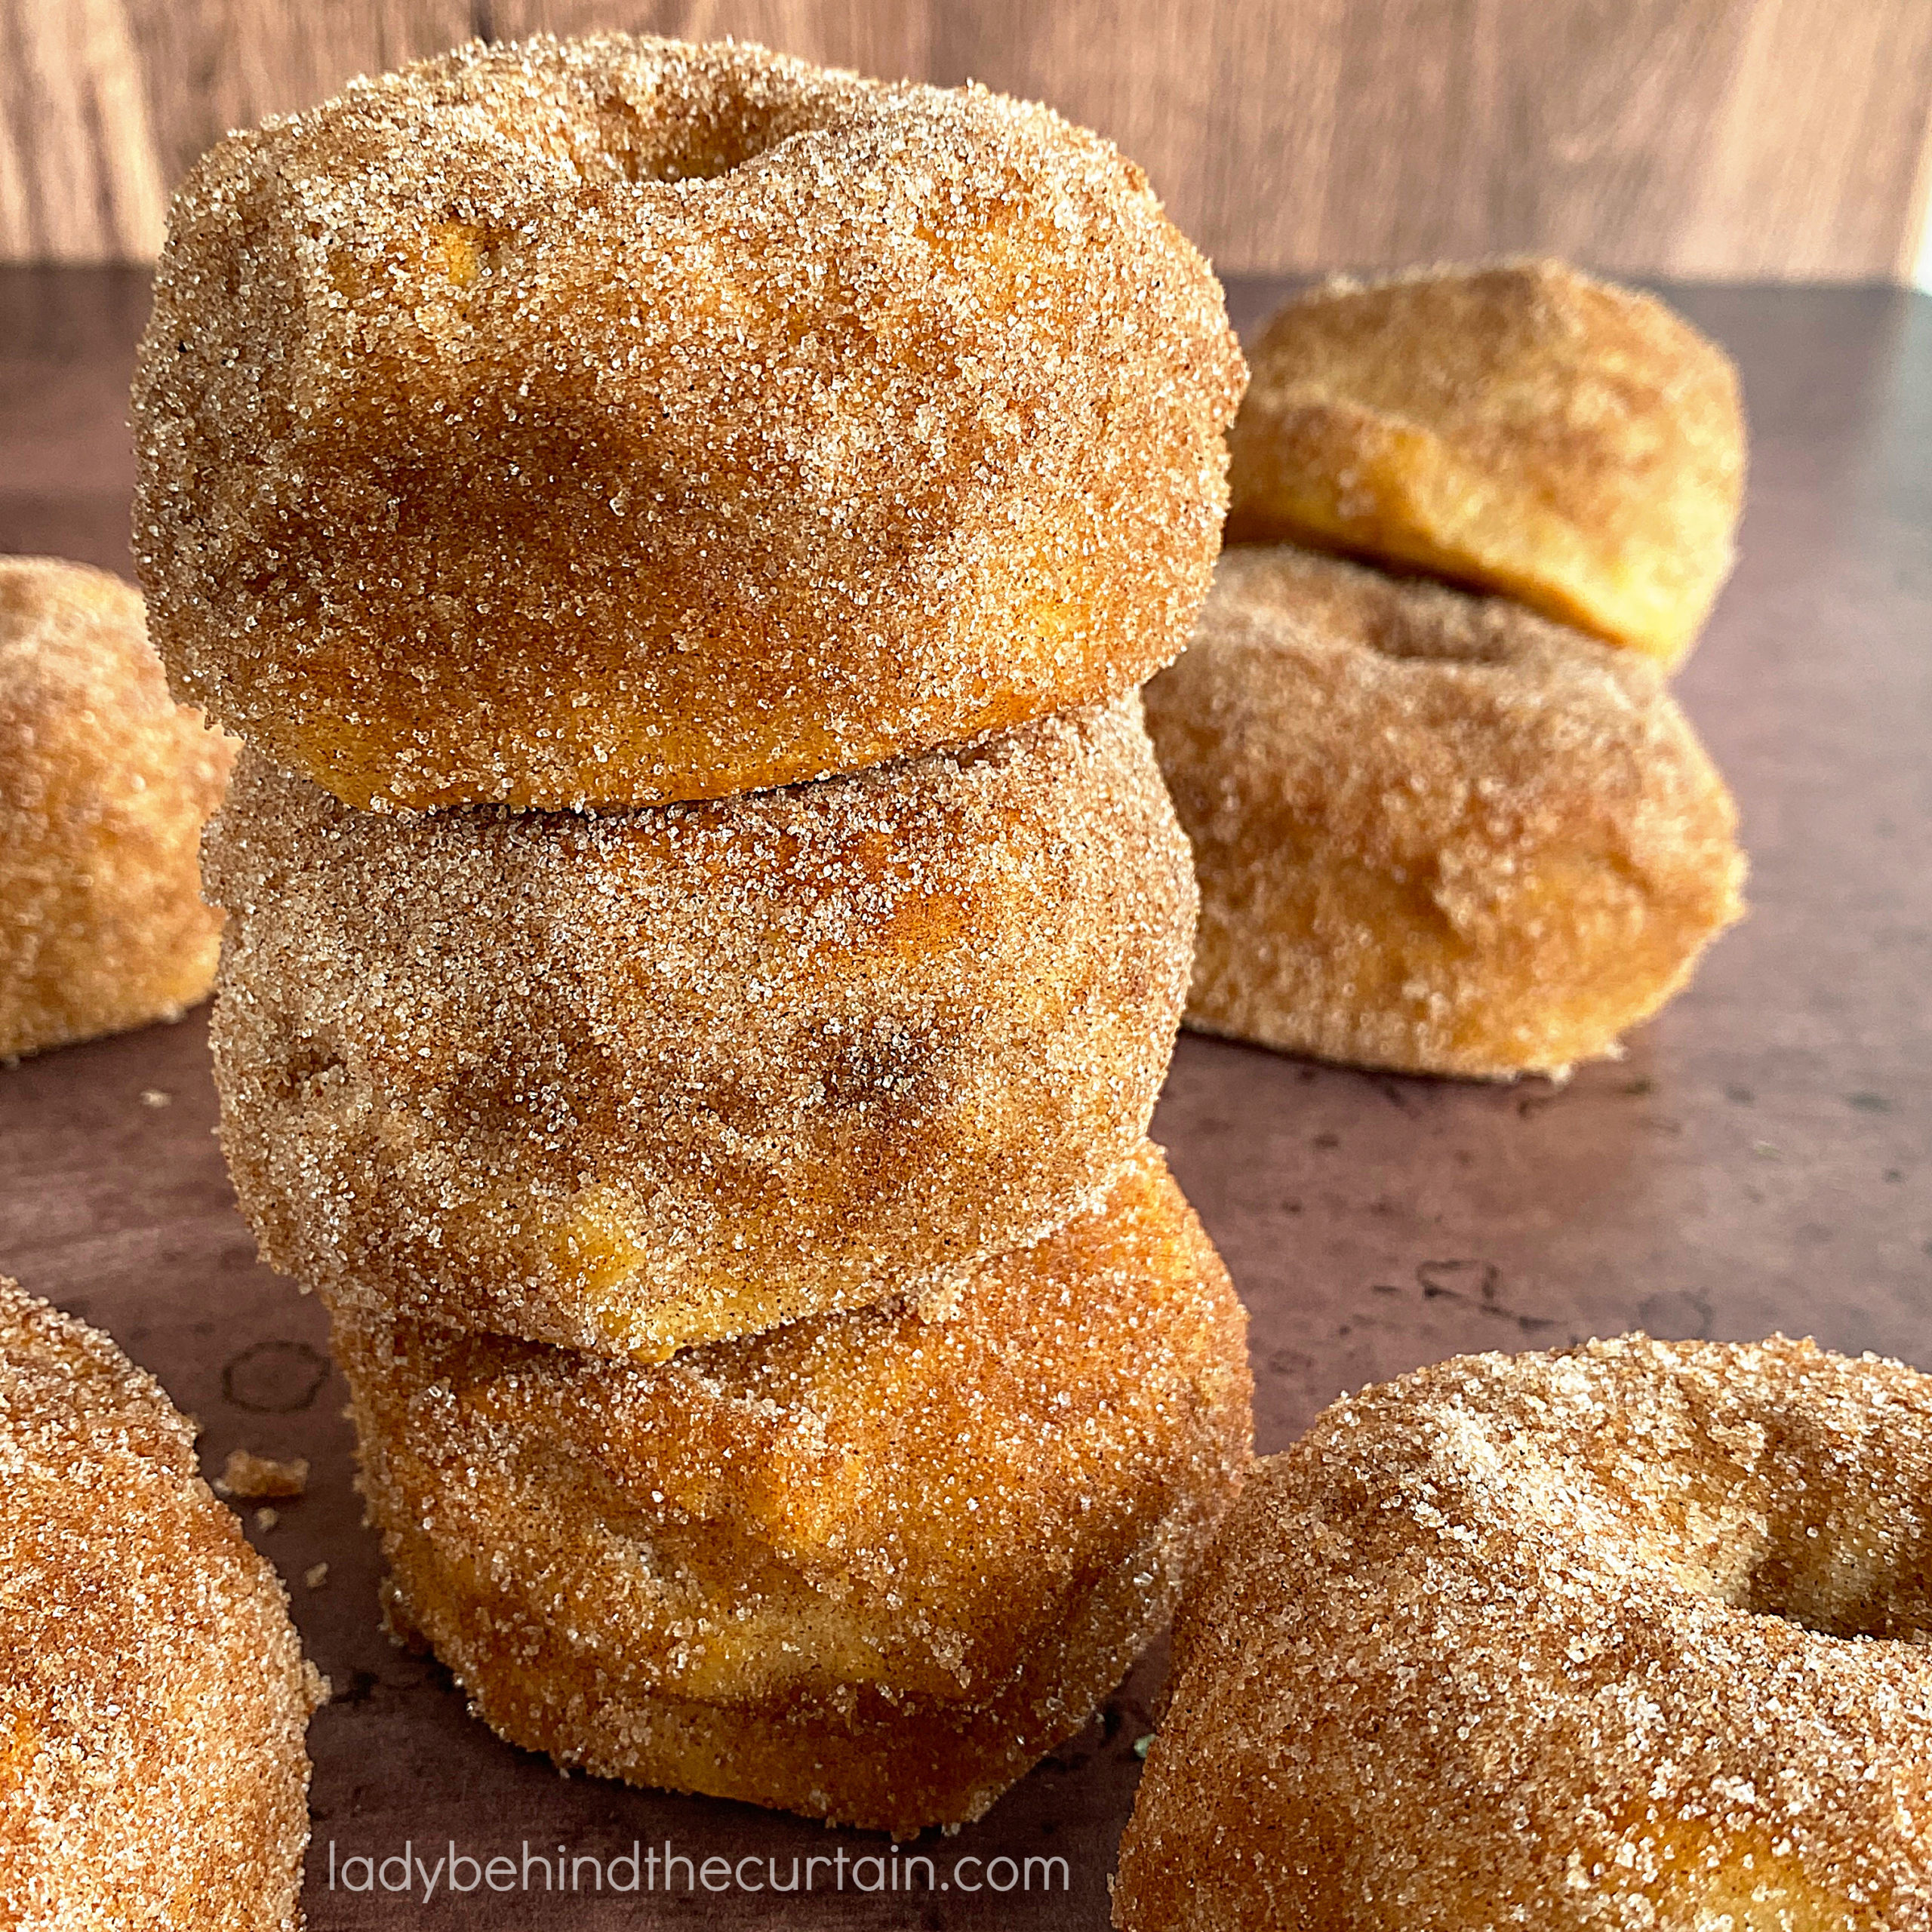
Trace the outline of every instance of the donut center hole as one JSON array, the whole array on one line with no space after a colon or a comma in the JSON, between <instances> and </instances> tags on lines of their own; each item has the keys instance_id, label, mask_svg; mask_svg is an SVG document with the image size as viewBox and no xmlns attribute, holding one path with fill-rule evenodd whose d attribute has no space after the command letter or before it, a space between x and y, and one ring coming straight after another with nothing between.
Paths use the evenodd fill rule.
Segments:
<instances>
[{"instance_id":1,"label":"donut center hole","mask_svg":"<svg viewBox=\"0 0 1932 1932\"><path fill-rule=\"evenodd\" d=\"M1878 1638L1932 1644L1932 1589L1926 1571L1932 1544L1924 1524L1890 1521L1869 1524L1843 1520L1806 1521L1801 1512L1793 1510L1772 1524L1771 1534L1740 1565L1728 1586L1717 1591L1733 1607L1755 1616L1774 1617L1820 1635L1844 1639Z\"/></svg>"},{"instance_id":2,"label":"donut center hole","mask_svg":"<svg viewBox=\"0 0 1932 1932\"><path fill-rule=\"evenodd\" d=\"M1847 1589L1831 1578L1789 1574L1780 1564L1775 1574L1757 1574L1742 1598L1733 1604L1752 1615L1774 1617L1815 1634L1839 1638L1884 1638L1932 1644L1932 1618L1922 1601L1907 1604L1891 1588Z\"/></svg>"},{"instance_id":3,"label":"donut center hole","mask_svg":"<svg viewBox=\"0 0 1932 1932\"><path fill-rule=\"evenodd\" d=\"M340 1054L319 1039L305 1038L292 1042L285 1057L281 1070L282 1085L288 1097L312 1097L315 1090L345 1067L346 1061Z\"/></svg>"},{"instance_id":4,"label":"donut center hole","mask_svg":"<svg viewBox=\"0 0 1932 1932\"><path fill-rule=\"evenodd\" d=\"M1394 618L1370 625L1361 641L1379 655L1399 662L1445 663L1475 666L1500 666L1511 663L1514 653L1503 638L1472 631L1457 632L1432 625L1407 623Z\"/></svg>"},{"instance_id":5,"label":"donut center hole","mask_svg":"<svg viewBox=\"0 0 1932 1932\"><path fill-rule=\"evenodd\" d=\"M620 93L612 92L598 102L592 115L595 153L619 177L632 183L664 183L716 179L730 174L774 146L793 130L775 124L769 111L754 112L747 104L712 103L707 112L686 103L668 100L648 112Z\"/></svg>"}]
</instances>

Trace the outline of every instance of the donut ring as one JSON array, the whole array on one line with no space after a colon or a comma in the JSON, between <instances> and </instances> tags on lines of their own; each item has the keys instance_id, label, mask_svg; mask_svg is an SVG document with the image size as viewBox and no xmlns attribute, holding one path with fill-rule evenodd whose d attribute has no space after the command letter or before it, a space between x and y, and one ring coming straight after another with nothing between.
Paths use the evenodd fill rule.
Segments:
<instances>
[{"instance_id":1,"label":"donut ring","mask_svg":"<svg viewBox=\"0 0 1932 1932\"><path fill-rule=\"evenodd\" d=\"M1745 472L1745 435L1735 369L1723 352L1653 297L1589 278L1554 260L1422 269L1368 286L1338 279L1289 303L1269 325L1255 357L1255 380L1232 434L1230 540L1301 543L1415 568L1475 588L1509 594L1548 616L1675 665L1690 648L1731 568Z\"/></svg>"},{"instance_id":2,"label":"donut ring","mask_svg":"<svg viewBox=\"0 0 1932 1932\"><path fill-rule=\"evenodd\" d=\"M308 1826L306 1727L327 1688L302 1657L278 1580L196 1474L193 1426L107 1338L0 1280L0 1912L9 1925L63 1929L164 1925L187 1932L294 1932Z\"/></svg>"},{"instance_id":3,"label":"donut ring","mask_svg":"<svg viewBox=\"0 0 1932 1932\"><path fill-rule=\"evenodd\" d=\"M1292 1451L1259 1464L1177 1620L1171 1694L1123 1845L1114 1922L1125 1932L1378 1932L1391 1925L1652 1928L1922 1927L1932 1892L1932 1378L1869 1356L1855 1361L1778 1337L1761 1346L1655 1343L1635 1336L1552 1355L1465 1357L1337 1402Z\"/></svg>"},{"instance_id":4,"label":"donut ring","mask_svg":"<svg viewBox=\"0 0 1932 1932\"><path fill-rule=\"evenodd\" d=\"M753 1801L899 1834L971 1819L1089 1714L1163 1622L1246 1467L1251 1429L1244 1315L1212 1247L1153 1148L1140 1149L1100 1204L1040 1245L988 1263L943 1320L874 1310L820 1317L643 1367L441 1327L337 1312L335 1351L350 1381L371 1518L382 1531L399 1617L426 1635L489 1724L510 1740L601 1775Z\"/></svg>"},{"instance_id":5,"label":"donut ring","mask_svg":"<svg viewBox=\"0 0 1932 1932\"><path fill-rule=\"evenodd\" d=\"M725 795L857 768L1121 693L1178 653L1207 583L1226 503L1223 436L1245 376L1215 280L1128 161L1046 110L983 91L872 83L743 45L608 37L457 50L217 146L177 195L135 381L137 553L157 642L179 688L270 755L357 806L623 804Z\"/></svg>"},{"instance_id":6,"label":"donut ring","mask_svg":"<svg viewBox=\"0 0 1932 1932\"><path fill-rule=\"evenodd\" d=\"M1335 1061L1413 1072L1500 1078L1600 1057L1686 983L1703 947L1742 913L1734 807L1719 775L1654 668L1640 658L1545 622L1505 600L1478 598L1283 546L1228 552L1189 653L1147 688L1146 718L1198 866L1202 905L1189 1025Z\"/></svg>"},{"instance_id":7,"label":"donut ring","mask_svg":"<svg viewBox=\"0 0 1932 1932\"><path fill-rule=\"evenodd\" d=\"M1133 700L814 786L592 818L472 811L414 818L356 814L248 752L208 843L209 891L232 910L212 1033L224 1146L240 1201L272 1265L344 1299L583 1349L657 1358L691 1342L757 1331L804 1313L932 1292L1057 1226L1100 1189L1146 1131L1185 996L1195 900L1188 853Z\"/></svg>"},{"instance_id":8,"label":"donut ring","mask_svg":"<svg viewBox=\"0 0 1932 1932\"><path fill-rule=\"evenodd\" d=\"M234 746L170 698L161 666L148 645L139 594L105 573L47 558L0 558L0 1060L178 1016L207 995L214 975L220 918L201 898L196 849L203 823L221 799Z\"/></svg>"}]
</instances>

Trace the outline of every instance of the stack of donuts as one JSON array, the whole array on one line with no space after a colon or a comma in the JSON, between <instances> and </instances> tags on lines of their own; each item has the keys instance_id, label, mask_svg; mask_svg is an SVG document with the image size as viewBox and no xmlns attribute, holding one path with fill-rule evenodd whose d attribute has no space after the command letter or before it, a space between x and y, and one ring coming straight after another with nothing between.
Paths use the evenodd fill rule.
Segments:
<instances>
[{"instance_id":1,"label":"stack of donuts","mask_svg":"<svg viewBox=\"0 0 1932 1932\"><path fill-rule=\"evenodd\" d=\"M1736 373L1722 352L1654 299L1545 260L1418 270L1372 285L1337 280L1290 302L1264 331L1232 441L1230 543L1192 651L1149 689L1148 721L1198 863L1203 907L1189 1022L1204 1029L1350 1063L1415 1072L1505 1078L1601 1057L1685 983L1707 943L1740 915L1743 867L1730 793L1665 681L1693 643L1730 567L1746 460Z\"/></svg>"},{"instance_id":2,"label":"stack of donuts","mask_svg":"<svg viewBox=\"0 0 1932 1932\"><path fill-rule=\"evenodd\" d=\"M500 1732L568 1766L900 1832L969 1819L1088 1715L1160 1623L1239 1481L1251 1428L1242 1315L1217 1258L1145 1134L1186 993L1196 906L1189 857L1143 726L1137 687L1186 642L1219 544L1228 425L1244 376L1215 282L1129 162L1047 112L983 91L875 85L760 51L620 37L460 49L218 146L179 195L137 376L137 547L154 635L176 686L246 742L205 854L209 895L228 910L214 1039L226 1155L266 1258L325 1297L352 1395L368 1511L385 1540L393 1622L426 1638Z\"/></svg>"}]
</instances>

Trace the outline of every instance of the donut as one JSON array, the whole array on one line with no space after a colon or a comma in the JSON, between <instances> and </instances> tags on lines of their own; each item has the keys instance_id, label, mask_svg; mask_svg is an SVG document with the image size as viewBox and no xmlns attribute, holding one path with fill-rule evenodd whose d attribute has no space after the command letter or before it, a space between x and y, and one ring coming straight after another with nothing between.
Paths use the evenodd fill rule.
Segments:
<instances>
[{"instance_id":1,"label":"donut","mask_svg":"<svg viewBox=\"0 0 1932 1932\"><path fill-rule=\"evenodd\" d=\"M1708 942L1740 915L1745 862L1734 841L1735 809L1721 777L1652 663L1538 618L1507 600L1478 598L1283 546L1227 552L1189 652L1147 688L1146 716L1181 820L1192 843L1201 893L1199 940L1186 1023L1203 1030L1366 1067L1498 1078L1530 1071L1560 1075L1574 1063L1615 1053L1618 1037L1681 987Z\"/></svg>"},{"instance_id":2,"label":"donut","mask_svg":"<svg viewBox=\"0 0 1932 1932\"><path fill-rule=\"evenodd\" d=\"M764 1334L693 1349L653 1367L337 1307L334 1346L351 1384L366 1497L391 1567L395 1617L428 1639L489 1724L509 1740L598 1774L758 1803L900 1835L974 1818L1048 1749L1078 1729L1164 1620L1245 1469L1251 1427L1244 1315L1218 1258L1153 1147L1140 1147L1096 1206L1041 1244L986 1263L942 1318L874 1309L811 1317Z\"/></svg>"},{"instance_id":3,"label":"donut","mask_svg":"<svg viewBox=\"0 0 1932 1932\"><path fill-rule=\"evenodd\" d=\"M1336 1402L1287 1454L1259 1463L1176 1623L1171 1691L1121 1850L1114 1921L1124 1932L1380 1932L1389 1926L1894 1932L1927 1924L1932 1882L1932 1378L1870 1355L1854 1361L1780 1336L1761 1345L1657 1343L1636 1335L1557 1354L1461 1358Z\"/></svg>"},{"instance_id":4,"label":"donut","mask_svg":"<svg viewBox=\"0 0 1932 1932\"><path fill-rule=\"evenodd\" d=\"M1693 644L1731 567L1745 473L1745 434L1736 371L1724 352L1654 297L1593 279L1552 260L1426 269L1371 285L1334 280L1287 304L1269 324L1256 352L1254 381L1231 435L1231 541L1296 542L1404 566L1519 600L1548 616L1674 666Z\"/></svg>"},{"instance_id":5,"label":"donut","mask_svg":"<svg viewBox=\"0 0 1932 1932\"><path fill-rule=\"evenodd\" d=\"M204 822L222 796L234 747L169 697L163 671L147 642L140 598L129 586L96 570L47 558L0 558L0 1060L178 1016L208 994L215 971L220 919L200 896L196 848Z\"/></svg>"},{"instance_id":6,"label":"donut","mask_svg":"<svg viewBox=\"0 0 1932 1932\"><path fill-rule=\"evenodd\" d=\"M295 1932L308 1817L306 1726L327 1688L303 1657L278 1580L196 1473L193 1425L106 1337L0 1279L0 1920L42 1932L155 1926L186 1932Z\"/></svg>"},{"instance_id":7,"label":"donut","mask_svg":"<svg viewBox=\"0 0 1932 1932\"><path fill-rule=\"evenodd\" d=\"M986 1257L1042 1236L1097 1193L1145 1132L1185 998L1196 900L1187 851L1132 698L812 786L587 817L475 808L433 814L358 814L248 751L208 844L210 893L232 910L212 1034L224 1147L241 1203L270 1264L335 1297L571 1347L657 1359L687 1343L757 1331L808 1312L941 1292Z\"/></svg>"},{"instance_id":8,"label":"donut","mask_svg":"<svg viewBox=\"0 0 1932 1932\"><path fill-rule=\"evenodd\" d=\"M217 146L177 196L135 380L136 546L156 640L179 689L276 760L358 807L612 805L723 795L853 770L1121 694L1180 651L1207 583L1226 504L1224 432L1246 377L1216 280L1164 215L1140 171L1098 137L984 89L880 85L745 46L611 36L460 48Z\"/></svg>"}]
</instances>

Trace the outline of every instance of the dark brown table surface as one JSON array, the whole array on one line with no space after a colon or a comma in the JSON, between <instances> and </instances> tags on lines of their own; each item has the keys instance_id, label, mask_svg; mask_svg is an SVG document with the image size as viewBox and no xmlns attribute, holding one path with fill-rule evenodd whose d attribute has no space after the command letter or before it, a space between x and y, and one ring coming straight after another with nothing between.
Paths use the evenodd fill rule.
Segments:
<instances>
[{"instance_id":1,"label":"dark brown table surface","mask_svg":"<svg viewBox=\"0 0 1932 1932\"><path fill-rule=\"evenodd\" d=\"M1672 298L1740 360L1755 435L1742 562L1680 690L1737 793L1753 865L1751 919L1719 944L1689 992L1631 1040L1626 1058L1586 1069L1568 1085L1474 1086L1339 1071L1201 1038L1183 1039L1155 1127L1251 1309L1260 1448L1279 1450L1338 1392L1463 1350L1546 1347L1641 1326L1660 1335L1749 1337L1777 1327L1932 1366L1932 300L1892 291L1682 288ZM862 1857L884 1843L741 1807L558 1775L475 1724L437 1666L392 1648L377 1629L377 1555L351 1487L351 1441L318 1307L257 1263L219 1159L202 1017L47 1055L0 1072L0 1269L108 1330L200 1420L211 1472L235 1446L312 1459L311 1491L257 1540L288 1580L296 1618L336 1697L315 1718L309 1911L314 1927L657 1924L1100 1927L1161 1658L1146 1659L1101 1715L972 1829L920 1844L944 1880L956 1858L1064 1857L1069 1890L868 1895L821 1866L810 1900L697 1889L634 1901L527 1891L450 1901L343 1890L343 1860L419 1850L612 1855L637 1840L691 1857ZM0 269L0 550L44 550L127 569L126 386L146 287L135 272ZM1255 284L1230 291L1238 321L1256 321L1279 290Z\"/></svg>"}]
</instances>

